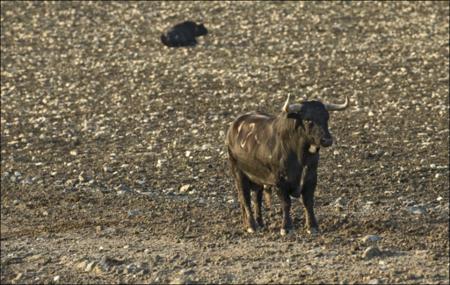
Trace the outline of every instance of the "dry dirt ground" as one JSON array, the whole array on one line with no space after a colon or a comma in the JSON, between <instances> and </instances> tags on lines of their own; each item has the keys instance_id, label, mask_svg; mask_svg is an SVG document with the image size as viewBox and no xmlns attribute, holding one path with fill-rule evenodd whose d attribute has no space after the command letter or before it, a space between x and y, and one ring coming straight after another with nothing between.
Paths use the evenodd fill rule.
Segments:
<instances>
[{"instance_id":1,"label":"dry dirt ground","mask_svg":"<svg viewBox=\"0 0 450 285\"><path fill-rule=\"evenodd\" d=\"M260 2L59 2L1 2L1 283L375 283L449 283L449 138L448 115L449 57L449 2ZM276 196L271 211L265 211L268 228L251 235L243 232L233 184L228 171L224 134L229 124L238 114L257 109L273 113L279 110L289 92L297 99L316 98L339 103L349 94L352 106L345 111L331 114L330 128L337 141L331 148L321 150L316 208L322 234L312 237L305 232L302 202L293 201L294 233L285 237L278 235L281 219ZM187 19L204 22L210 33L193 48L170 49L160 44L159 34L169 26Z\"/></svg>"}]
</instances>

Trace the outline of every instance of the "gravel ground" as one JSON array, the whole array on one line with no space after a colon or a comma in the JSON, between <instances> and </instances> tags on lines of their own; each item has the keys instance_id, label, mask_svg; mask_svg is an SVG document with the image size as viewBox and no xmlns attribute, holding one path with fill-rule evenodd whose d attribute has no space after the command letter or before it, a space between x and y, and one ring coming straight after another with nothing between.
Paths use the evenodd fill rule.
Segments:
<instances>
[{"instance_id":1,"label":"gravel ground","mask_svg":"<svg viewBox=\"0 0 450 285\"><path fill-rule=\"evenodd\" d=\"M1 2L1 283L374 283L449 283L449 129L448 125L449 49L449 8L446 2L226 2L32 2ZM294 234L284 237L279 236L280 219L278 199L274 198L272 209L264 213L269 227L252 235L244 233L232 180L228 171L224 134L231 121L239 114L255 109L277 113L289 92L298 100L308 98L340 103L349 94L352 107L331 116L330 128L338 143L321 151L316 211L322 232L319 236L309 236L304 229L303 207L298 199L293 202ZM185 19L204 23L210 33L193 48L168 49L158 41L161 31Z\"/></svg>"}]
</instances>

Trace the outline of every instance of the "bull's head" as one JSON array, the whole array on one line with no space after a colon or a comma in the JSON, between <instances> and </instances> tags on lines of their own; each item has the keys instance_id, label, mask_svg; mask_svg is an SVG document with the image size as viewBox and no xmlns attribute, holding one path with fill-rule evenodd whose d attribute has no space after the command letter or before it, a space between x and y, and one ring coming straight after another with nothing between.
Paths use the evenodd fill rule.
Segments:
<instances>
[{"instance_id":1,"label":"bull's head","mask_svg":"<svg viewBox=\"0 0 450 285\"><path fill-rule=\"evenodd\" d=\"M299 104L290 104L290 94L288 97L282 109L282 111L286 113L288 119L292 119L296 120L296 127L302 127L309 143L311 145L310 152L315 153L319 146L328 147L332 145L333 141L332 137L328 129L329 111L338 111L346 109L350 103L347 95L345 103L341 104L336 104L324 103L317 101L305 101Z\"/></svg>"}]
</instances>

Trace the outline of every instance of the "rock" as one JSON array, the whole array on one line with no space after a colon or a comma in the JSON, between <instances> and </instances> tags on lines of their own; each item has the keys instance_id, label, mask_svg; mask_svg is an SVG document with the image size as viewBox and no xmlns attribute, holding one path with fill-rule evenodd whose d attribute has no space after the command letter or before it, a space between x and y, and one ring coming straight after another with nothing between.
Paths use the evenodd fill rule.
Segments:
<instances>
[{"instance_id":1,"label":"rock","mask_svg":"<svg viewBox=\"0 0 450 285\"><path fill-rule=\"evenodd\" d=\"M129 218L132 217L137 216L141 214L140 210L136 210L138 209L134 210L129 210L127 213L127 214Z\"/></svg>"},{"instance_id":2,"label":"rock","mask_svg":"<svg viewBox=\"0 0 450 285\"><path fill-rule=\"evenodd\" d=\"M382 252L381 251L377 246L370 246L364 251L362 257L367 260L371 259L375 257L380 256Z\"/></svg>"},{"instance_id":3,"label":"rock","mask_svg":"<svg viewBox=\"0 0 450 285\"><path fill-rule=\"evenodd\" d=\"M382 239L380 236L376 235L367 235L361 239L364 243L372 242L376 242Z\"/></svg>"},{"instance_id":4,"label":"rock","mask_svg":"<svg viewBox=\"0 0 450 285\"><path fill-rule=\"evenodd\" d=\"M185 278L181 277L175 277L175 278L171 280L169 284L188 284L188 282Z\"/></svg>"},{"instance_id":5,"label":"rock","mask_svg":"<svg viewBox=\"0 0 450 285\"><path fill-rule=\"evenodd\" d=\"M99 225L98 224L95 228L96 233L98 234L102 232L103 228L103 226Z\"/></svg>"},{"instance_id":6,"label":"rock","mask_svg":"<svg viewBox=\"0 0 450 285\"><path fill-rule=\"evenodd\" d=\"M58 276L57 274L55 277L54 275L53 281L55 282L59 282L60 278L59 274Z\"/></svg>"},{"instance_id":7,"label":"rock","mask_svg":"<svg viewBox=\"0 0 450 285\"><path fill-rule=\"evenodd\" d=\"M410 206L412 207L408 207L407 210L409 212L416 215L421 215L426 213L426 211L424 207L420 206Z\"/></svg>"},{"instance_id":8,"label":"rock","mask_svg":"<svg viewBox=\"0 0 450 285\"><path fill-rule=\"evenodd\" d=\"M380 280L375 278L376 279L373 279L369 280L367 284L380 284Z\"/></svg>"},{"instance_id":9,"label":"rock","mask_svg":"<svg viewBox=\"0 0 450 285\"><path fill-rule=\"evenodd\" d=\"M191 185L187 184L182 186L181 186L179 190L181 194L182 193L185 193L189 190L190 186Z\"/></svg>"},{"instance_id":10,"label":"rock","mask_svg":"<svg viewBox=\"0 0 450 285\"><path fill-rule=\"evenodd\" d=\"M333 203L335 207L337 210L341 210L344 209L345 205L342 197L338 197L340 198L336 199L334 203Z\"/></svg>"},{"instance_id":11,"label":"rock","mask_svg":"<svg viewBox=\"0 0 450 285\"><path fill-rule=\"evenodd\" d=\"M88 262L86 261L88 260L83 260L79 261L76 265L76 266L79 270L80 269L84 270L86 267Z\"/></svg>"},{"instance_id":12,"label":"rock","mask_svg":"<svg viewBox=\"0 0 450 285\"><path fill-rule=\"evenodd\" d=\"M23 274L22 273L18 273L14 279L12 281L16 282L20 280L22 278Z\"/></svg>"},{"instance_id":13,"label":"rock","mask_svg":"<svg viewBox=\"0 0 450 285\"><path fill-rule=\"evenodd\" d=\"M98 265L100 265L97 267L101 268L102 271L106 272L113 271L114 269L114 267L116 267L124 263L124 261L120 260L107 256L103 256L100 261Z\"/></svg>"},{"instance_id":14,"label":"rock","mask_svg":"<svg viewBox=\"0 0 450 285\"><path fill-rule=\"evenodd\" d=\"M90 272L95 268L96 264L97 263L93 261L89 263L88 263L84 271L86 272Z\"/></svg>"}]
</instances>

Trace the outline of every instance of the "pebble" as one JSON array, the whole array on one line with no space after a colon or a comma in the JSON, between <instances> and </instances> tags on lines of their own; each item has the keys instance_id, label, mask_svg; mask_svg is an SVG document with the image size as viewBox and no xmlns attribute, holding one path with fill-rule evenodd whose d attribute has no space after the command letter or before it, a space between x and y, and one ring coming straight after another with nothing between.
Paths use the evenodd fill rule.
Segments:
<instances>
[{"instance_id":1,"label":"pebble","mask_svg":"<svg viewBox=\"0 0 450 285\"><path fill-rule=\"evenodd\" d=\"M344 209L345 205L342 197L340 197L336 199L334 203L335 208L339 210L340 210Z\"/></svg>"},{"instance_id":2,"label":"pebble","mask_svg":"<svg viewBox=\"0 0 450 285\"><path fill-rule=\"evenodd\" d=\"M376 279L372 279L368 281L368 284L380 284L380 280L375 278Z\"/></svg>"},{"instance_id":3,"label":"pebble","mask_svg":"<svg viewBox=\"0 0 450 285\"><path fill-rule=\"evenodd\" d=\"M190 184L186 184L186 185L181 186L179 190L181 193L184 193L188 191L190 187Z\"/></svg>"},{"instance_id":4,"label":"pebble","mask_svg":"<svg viewBox=\"0 0 450 285\"><path fill-rule=\"evenodd\" d=\"M89 272L93 270L96 265L96 262L92 261L93 262L88 263L85 269L85 272Z\"/></svg>"},{"instance_id":5,"label":"pebble","mask_svg":"<svg viewBox=\"0 0 450 285\"><path fill-rule=\"evenodd\" d=\"M79 262L76 264L76 267L79 269L85 269L87 265L87 261L85 260L83 260Z\"/></svg>"},{"instance_id":6,"label":"pebble","mask_svg":"<svg viewBox=\"0 0 450 285\"><path fill-rule=\"evenodd\" d=\"M23 275L22 273L18 273L14 279L11 281L17 281L21 279Z\"/></svg>"},{"instance_id":7,"label":"pebble","mask_svg":"<svg viewBox=\"0 0 450 285\"><path fill-rule=\"evenodd\" d=\"M412 207L408 207L407 210L409 212L416 215L421 215L426 213L426 211L424 207L418 206L410 206Z\"/></svg>"},{"instance_id":8,"label":"pebble","mask_svg":"<svg viewBox=\"0 0 450 285\"><path fill-rule=\"evenodd\" d=\"M364 243L371 242L376 242L382 239L380 236L376 235L366 235L366 236L362 238L362 240Z\"/></svg>"},{"instance_id":9,"label":"pebble","mask_svg":"<svg viewBox=\"0 0 450 285\"><path fill-rule=\"evenodd\" d=\"M55 277L54 275L53 281L55 282L59 282L60 278L59 274L58 276L57 274Z\"/></svg>"},{"instance_id":10,"label":"pebble","mask_svg":"<svg viewBox=\"0 0 450 285\"><path fill-rule=\"evenodd\" d=\"M367 260L381 255L381 250L376 246L370 246L364 251L362 257Z\"/></svg>"},{"instance_id":11,"label":"pebble","mask_svg":"<svg viewBox=\"0 0 450 285\"><path fill-rule=\"evenodd\" d=\"M129 218L132 217L140 215L141 211L140 213L140 210L136 210L138 209L134 210L129 210L127 213L127 214Z\"/></svg>"}]
</instances>

